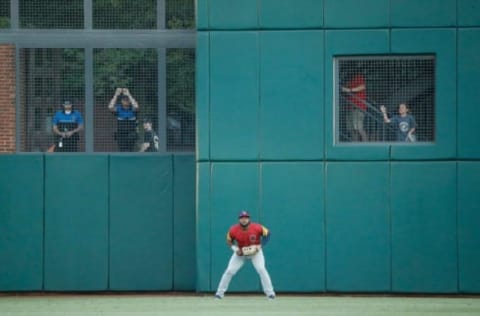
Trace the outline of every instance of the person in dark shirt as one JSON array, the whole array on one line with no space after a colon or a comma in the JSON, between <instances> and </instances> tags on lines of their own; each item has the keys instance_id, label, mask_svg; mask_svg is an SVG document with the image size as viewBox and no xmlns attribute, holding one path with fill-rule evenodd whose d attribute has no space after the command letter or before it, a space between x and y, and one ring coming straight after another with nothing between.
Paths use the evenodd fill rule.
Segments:
<instances>
[{"instance_id":1,"label":"person in dark shirt","mask_svg":"<svg viewBox=\"0 0 480 316\"><path fill-rule=\"evenodd\" d=\"M63 109L56 112L52 120L53 131L56 136L55 148L54 152L77 152L78 150L79 133L83 128L83 119L81 114L79 111L73 110L73 104L69 101L65 101L63 104Z\"/></svg>"},{"instance_id":2,"label":"person in dark shirt","mask_svg":"<svg viewBox=\"0 0 480 316\"><path fill-rule=\"evenodd\" d=\"M133 152L137 138L137 118L136 114L139 108L138 104L132 96L127 88L117 88L107 108L117 116L117 130L115 134L119 152ZM118 99L121 103L116 103Z\"/></svg>"},{"instance_id":3,"label":"person in dark shirt","mask_svg":"<svg viewBox=\"0 0 480 316\"><path fill-rule=\"evenodd\" d=\"M152 120L148 118L145 118L143 122L144 132L144 140L140 150L140 152L158 152L159 150L159 138L158 136L153 129Z\"/></svg>"}]
</instances>

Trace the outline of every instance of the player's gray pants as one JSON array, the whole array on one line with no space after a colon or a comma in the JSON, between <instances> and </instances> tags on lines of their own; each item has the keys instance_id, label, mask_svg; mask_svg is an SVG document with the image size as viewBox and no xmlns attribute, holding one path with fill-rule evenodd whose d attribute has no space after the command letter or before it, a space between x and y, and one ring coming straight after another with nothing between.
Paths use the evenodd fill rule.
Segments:
<instances>
[{"instance_id":1,"label":"player's gray pants","mask_svg":"<svg viewBox=\"0 0 480 316\"><path fill-rule=\"evenodd\" d=\"M227 290L230 282L232 278L244 264L246 260L251 260L253 265L260 277L262 286L264 293L268 296L275 294L269 274L265 267L265 261L262 249L260 249L258 253L252 256L238 256L235 252L231 257L227 268L224 273L219 284L216 294L222 297Z\"/></svg>"}]
</instances>

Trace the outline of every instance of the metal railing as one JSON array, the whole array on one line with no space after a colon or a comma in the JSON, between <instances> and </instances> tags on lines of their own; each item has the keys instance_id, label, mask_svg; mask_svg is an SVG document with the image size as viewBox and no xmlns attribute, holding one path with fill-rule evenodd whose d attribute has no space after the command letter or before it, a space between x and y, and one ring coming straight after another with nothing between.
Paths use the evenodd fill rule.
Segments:
<instances>
[{"instance_id":1,"label":"metal railing","mask_svg":"<svg viewBox=\"0 0 480 316\"><path fill-rule=\"evenodd\" d=\"M383 117L383 113L379 110L380 105L373 101L368 101L358 97L355 93L347 92L342 92L340 95L340 104L345 108L342 110L346 111L351 110L346 107L356 108L364 113L366 117L374 122L375 129L372 132L372 124L364 124L364 126L367 126L367 135L372 135L373 134L380 137L376 137L372 140L370 137L368 142L385 142L389 140L388 137L389 133L393 134L395 131L394 127L390 125L385 123ZM348 142L353 142L352 138L345 132L339 129L340 136ZM366 110L358 106L358 105L351 101L352 99L365 105L366 106ZM378 125L381 127L377 130Z\"/></svg>"}]
</instances>

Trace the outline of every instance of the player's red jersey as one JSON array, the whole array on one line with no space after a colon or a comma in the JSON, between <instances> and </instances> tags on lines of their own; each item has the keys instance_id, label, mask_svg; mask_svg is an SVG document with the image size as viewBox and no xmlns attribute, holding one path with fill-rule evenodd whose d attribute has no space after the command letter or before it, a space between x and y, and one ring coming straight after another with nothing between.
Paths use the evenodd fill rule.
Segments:
<instances>
[{"instance_id":1,"label":"player's red jersey","mask_svg":"<svg viewBox=\"0 0 480 316\"><path fill-rule=\"evenodd\" d=\"M262 236L265 237L268 235L268 229L261 225L256 223L250 223L245 230L240 224L233 225L229 230L227 234L227 240L231 242L236 241L238 246L240 248L252 245L260 245Z\"/></svg>"},{"instance_id":2,"label":"player's red jersey","mask_svg":"<svg viewBox=\"0 0 480 316\"><path fill-rule=\"evenodd\" d=\"M348 97L349 102L353 103L354 104L359 108L365 111L367 107L366 104L362 101L366 101L366 93L365 89L357 92L353 92L352 94L353 95ZM365 85L365 80L363 76L361 75L356 75L347 85L347 87L351 89L356 88L360 86Z\"/></svg>"}]
</instances>

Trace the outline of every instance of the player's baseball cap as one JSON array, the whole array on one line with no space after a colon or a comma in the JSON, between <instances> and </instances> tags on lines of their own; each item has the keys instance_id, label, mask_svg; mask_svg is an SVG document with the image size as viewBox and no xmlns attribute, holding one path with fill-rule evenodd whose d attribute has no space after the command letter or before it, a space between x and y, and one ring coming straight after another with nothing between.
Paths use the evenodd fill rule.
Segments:
<instances>
[{"instance_id":1,"label":"player's baseball cap","mask_svg":"<svg viewBox=\"0 0 480 316\"><path fill-rule=\"evenodd\" d=\"M239 218L246 217L250 217L249 213L247 211L243 210L244 211L241 211L238 217Z\"/></svg>"},{"instance_id":2,"label":"player's baseball cap","mask_svg":"<svg viewBox=\"0 0 480 316\"><path fill-rule=\"evenodd\" d=\"M66 100L67 101L64 101L62 105L65 106L72 106L72 103L70 101Z\"/></svg>"}]
</instances>

